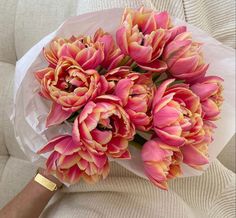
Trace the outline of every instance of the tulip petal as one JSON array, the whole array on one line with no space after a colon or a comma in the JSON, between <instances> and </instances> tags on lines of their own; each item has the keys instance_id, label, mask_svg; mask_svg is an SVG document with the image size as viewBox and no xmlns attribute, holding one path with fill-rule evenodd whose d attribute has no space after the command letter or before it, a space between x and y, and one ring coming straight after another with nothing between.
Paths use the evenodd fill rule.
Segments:
<instances>
[{"instance_id":1,"label":"tulip petal","mask_svg":"<svg viewBox=\"0 0 236 218\"><path fill-rule=\"evenodd\" d=\"M130 150L126 150L123 154L118 157L120 159L124 159L128 160L131 159L131 155L129 151Z\"/></svg>"},{"instance_id":2,"label":"tulip petal","mask_svg":"<svg viewBox=\"0 0 236 218\"><path fill-rule=\"evenodd\" d=\"M160 148L160 145L164 143L159 140L160 139L154 139L146 142L143 146L141 154L143 162L148 161L153 162L151 161L159 162L163 160L166 156L170 156L173 152L166 150Z\"/></svg>"},{"instance_id":3,"label":"tulip petal","mask_svg":"<svg viewBox=\"0 0 236 218\"><path fill-rule=\"evenodd\" d=\"M72 136L74 143L78 144L81 143L80 139L79 124L79 115L75 120L73 126L72 132Z\"/></svg>"},{"instance_id":4,"label":"tulip petal","mask_svg":"<svg viewBox=\"0 0 236 218\"><path fill-rule=\"evenodd\" d=\"M59 136L51 140L42 148L38 151L37 150L37 154L40 154L49 152L53 150L55 149L53 148L57 145L56 144L68 137L70 136L68 135L62 135L60 136Z\"/></svg>"},{"instance_id":5,"label":"tulip petal","mask_svg":"<svg viewBox=\"0 0 236 218\"><path fill-rule=\"evenodd\" d=\"M156 181L160 182L168 180L167 179L163 169L161 167L158 162L152 163L146 162L146 164L144 166L145 172Z\"/></svg>"},{"instance_id":6,"label":"tulip petal","mask_svg":"<svg viewBox=\"0 0 236 218\"><path fill-rule=\"evenodd\" d=\"M70 117L72 114L72 112L70 111L66 111L62 109L62 106L56 103L53 103L51 107L51 109L48 115L46 122L46 127L53 126L51 125L56 125L60 124Z\"/></svg>"},{"instance_id":7,"label":"tulip petal","mask_svg":"<svg viewBox=\"0 0 236 218\"><path fill-rule=\"evenodd\" d=\"M157 28L168 29L170 22L170 17L167 11L162 11L164 12L161 12L157 14L154 15L155 20L156 22Z\"/></svg>"},{"instance_id":8,"label":"tulip petal","mask_svg":"<svg viewBox=\"0 0 236 218\"><path fill-rule=\"evenodd\" d=\"M71 155L65 155L67 156L62 155L58 160L57 165L60 169L66 169L70 168L76 164L80 159L79 155L77 154L79 153L75 153Z\"/></svg>"},{"instance_id":9,"label":"tulip petal","mask_svg":"<svg viewBox=\"0 0 236 218\"><path fill-rule=\"evenodd\" d=\"M198 56L193 56L191 57L181 58L173 64L171 68L170 69L171 74L173 72L175 76L179 75L180 74L186 74L190 72L191 72L191 70L196 68L198 64L199 60Z\"/></svg>"},{"instance_id":10,"label":"tulip petal","mask_svg":"<svg viewBox=\"0 0 236 218\"><path fill-rule=\"evenodd\" d=\"M121 27L117 30L116 35L116 41L121 50L124 54L128 54L128 49L127 36L126 29L123 25L123 27Z\"/></svg>"},{"instance_id":11,"label":"tulip petal","mask_svg":"<svg viewBox=\"0 0 236 218\"><path fill-rule=\"evenodd\" d=\"M153 184L159 188L163 189L164 190L168 190L168 186L167 181L158 181L152 178L151 176L147 175L149 179Z\"/></svg>"},{"instance_id":12,"label":"tulip petal","mask_svg":"<svg viewBox=\"0 0 236 218\"><path fill-rule=\"evenodd\" d=\"M57 167L56 163L60 156L60 154L58 152L54 151L54 153L53 151L47 160L46 162L47 170L50 171L48 172L53 171L57 169Z\"/></svg>"},{"instance_id":13,"label":"tulip petal","mask_svg":"<svg viewBox=\"0 0 236 218\"><path fill-rule=\"evenodd\" d=\"M74 153L75 152L80 150L80 144L73 143L75 142L72 140L72 136L68 136L66 137L60 141L55 145L54 150L60 153L61 154L66 155L70 155Z\"/></svg>"},{"instance_id":14,"label":"tulip petal","mask_svg":"<svg viewBox=\"0 0 236 218\"><path fill-rule=\"evenodd\" d=\"M41 82L41 81L44 77L49 71L54 71L54 69L49 67L45 68L41 70L36 71L34 74L36 79L40 82Z\"/></svg>"},{"instance_id":15,"label":"tulip petal","mask_svg":"<svg viewBox=\"0 0 236 218\"><path fill-rule=\"evenodd\" d=\"M155 127L160 128L165 127L163 126L168 126L174 123L179 119L181 115L179 111L174 108L169 106L165 106L157 112L155 114L154 119L154 123Z\"/></svg>"},{"instance_id":16,"label":"tulip petal","mask_svg":"<svg viewBox=\"0 0 236 218\"><path fill-rule=\"evenodd\" d=\"M155 106L162 98L167 88L171 83L175 81L174 79L169 79L165 81L164 81L157 90L154 97L153 102L153 106Z\"/></svg>"},{"instance_id":17,"label":"tulip petal","mask_svg":"<svg viewBox=\"0 0 236 218\"><path fill-rule=\"evenodd\" d=\"M156 72L160 73L163 72L167 69L167 65L164 61L158 60L157 59L152 62L150 63L138 63L138 66L145 70L154 72L158 73Z\"/></svg>"},{"instance_id":18,"label":"tulip petal","mask_svg":"<svg viewBox=\"0 0 236 218\"><path fill-rule=\"evenodd\" d=\"M169 28L169 32L171 33L170 39L169 37L168 41L169 42L173 41L176 36L182 33L187 31L187 27L185 26L178 26L174 27L170 29Z\"/></svg>"},{"instance_id":19,"label":"tulip petal","mask_svg":"<svg viewBox=\"0 0 236 218\"><path fill-rule=\"evenodd\" d=\"M213 84L209 83L204 84L200 83L197 83L191 86L191 90L197 95L200 97L201 101L203 101L207 99L212 95L213 95L217 92L219 88L217 84L211 83Z\"/></svg>"},{"instance_id":20,"label":"tulip petal","mask_svg":"<svg viewBox=\"0 0 236 218\"><path fill-rule=\"evenodd\" d=\"M220 113L219 107L217 105L214 101L209 98L210 99L206 99L208 100L202 102L202 107L205 114L205 118L204 116L205 119L213 118L219 115Z\"/></svg>"},{"instance_id":21,"label":"tulip petal","mask_svg":"<svg viewBox=\"0 0 236 218\"><path fill-rule=\"evenodd\" d=\"M209 66L209 64L203 64L202 66L198 67L195 71L184 74L177 75L175 76L181 79L184 79L189 82L193 83L193 82L198 80L204 77Z\"/></svg>"},{"instance_id":22,"label":"tulip petal","mask_svg":"<svg viewBox=\"0 0 236 218\"><path fill-rule=\"evenodd\" d=\"M97 155L93 154L91 155L95 165L99 168L103 168L107 162L108 160L106 155Z\"/></svg>"},{"instance_id":23,"label":"tulip petal","mask_svg":"<svg viewBox=\"0 0 236 218\"><path fill-rule=\"evenodd\" d=\"M206 156L193 146L191 145L186 145L182 147L181 150L183 154L183 162L189 165L190 166L201 166L209 163L207 156Z\"/></svg>"},{"instance_id":24,"label":"tulip petal","mask_svg":"<svg viewBox=\"0 0 236 218\"><path fill-rule=\"evenodd\" d=\"M91 114L93 110L96 106L97 105L93 102L91 101L87 103L80 114L79 119L79 123L81 123L87 118L89 114Z\"/></svg>"},{"instance_id":25,"label":"tulip petal","mask_svg":"<svg viewBox=\"0 0 236 218\"><path fill-rule=\"evenodd\" d=\"M115 88L114 94L121 99L122 102L124 106L127 104L129 93L130 95L130 90L133 85L133 81L132 83L131 79L124 79L120 80L117 84Z\"/></svg>"},{"instance_id":26,"label":"tulip petal","mask_svg":"<svg viewBox=\"0 0 236 218\"><path fill-rule=\"evenodd\" d=\"M70 168L66 176L66 181L71 184L73 184L78 183L82 175L82 173L78 166L76 165L74 165L74 166Z\"/></svg>"},{"instance_id":27,"label":"tulip petal","mask_svg":"<svg viewBox=\"0 0 236 218\"><path fill-rule=\"evenodd\" d=\"M181 41L177 40L173 40L175 41L170 42L166 47L163 52L163 60L166 61L168 60L168 67L171 68L174 63L190 48L192 41L190 40L185 40Z\"/></svg>"},{"instance_id":28,"label":"tulip petal","mask_svg":"<svg viewBox=\"0 0 236 218\"><path fill-rule=\"evenodd\" d=\"M129 54L136 62L141 63L146 63L151 61L152 55L152 50L153 50L151 46L142 46L137 43L137 42L133 42L129 44Z\"/></svg>"},{"instance_id":29,"label":"tulip petal","mask_svg":"<svg viewBox=\"0 0 236 218\"><path fill-rule=\"evenodd\" d=\"M104 145L108 143L109 143L109 142L112 138L112 132L110 131L101 131L97 129L94 129L94 130L90 132L92 137L93 137L94 140L100 144Z\"/></svg>"},{"instance_id":30,"label":"tulip petal","mask_svg":"<svg viewBox=\"0 0 236 218\"><path fill-rule=\"evenodd\" d=\"M185 142L186 140L182 137L170 134L166 132L156 128L154 128L154 129L156 133L160 138L162 141L171 146L175 146L178 147L182 146Z\"/></svg>"}]
</instances>

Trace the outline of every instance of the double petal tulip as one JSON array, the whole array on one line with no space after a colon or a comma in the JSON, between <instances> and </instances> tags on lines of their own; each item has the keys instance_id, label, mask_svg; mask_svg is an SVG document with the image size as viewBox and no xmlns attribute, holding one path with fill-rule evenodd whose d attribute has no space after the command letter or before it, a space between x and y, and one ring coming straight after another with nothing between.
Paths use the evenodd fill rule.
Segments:
<instances>
[{"instance_id":1,"label":"double petal tulip","mask_svg":"<svg viewBox=\"0 0 236 218\"><path fill-rule=\"evenodd\" d=\"M221 106L223 102L223 98L222 94L223 88L222 84L223 80L222 78L215 76L207 76L198 81L194 84L191 86L191 90L197 95L199 96L201 101L204 119L213 121L219 118L220 110L220 106Z\"/></svg>"},{"instance_id":2,"label":"double petal tulip","mask_svg":"<svg viewBox=\"0 0 236 218\"><path fill-rule=\"evenodd\" d=\"M101 28L97 30L94 36L94 41L103 44L104 48L104 59L101 64L101 66L108 70L111 70L119 66L119 65L124 58L124 53L123 55L119 47L117 47L112 35L108 33L104 32Z\"/></svg>"},{"instance_id":3,"label":"double petal tulip","mask_svg":"<svg viewBox=\"0 0 236 218\"><path fill-rule=\"evenodd\" d=\"M147 176L153 184L165 190L168 188L167 181L169 179L175 178L181 175L182 173L181 169L180 164L181 163L183 158L181 153L179 149L177 148L172 147L164 143L160 140L157 138L153 138L145 143L142 149L141 153L142 159L144 163L144 169Z\"/></svg>"},{"instance_id":4,"label":"double petal tulip","mask_svg":"<svg viewBox=\"0 0 236 218\"><path fill-rule=\"evenodd\" d=\"M205 120L203 127L205 134L205 136L203 140L199 142L187 144L180 148L183 155L183 162L188 165L198 170L202 170L202 167L207 164L209 163L208 146L213 140L212 136L213 132L216 127L212 122L206 121Z\"/></svg>"},{"instance_id":5,"label":"double petal tulip","mask_svg":"<svg viewBox=\"0 0 236 218\"><path fill-rule=\"evenodd\" d=\"M144 69L159 72L165 71L167 67L164 61L156 59L161 56L165 44L170 37L170 33L166 30L160 28L160 29L155 28L155 21L153 13L141 10L139 11L135 11L131 9L127 9L124 13L123 20L121 27L117 30L116 35L116 40L118 45L123 53L124 54L130 56L138 65Z\"/></svg>"},{"instance_id":6,"label":"double petal tulip","mask_svg":"<svg viewBox=\"0 0 236 218\"><path fill-rule=\"evenodd\" d=\"M126 78L119 80L115 88L114 94L120 98L123 104L125 110L129 115L131 122L133 122L136 128L143 131L146 131L150 129L152 125L152 120L151 111L152 101L154 96L155 86L153 83L151 75L148 75L136 73L130 73Z\"/></svg>"},{"instance_id":7,"label":"double petal tulip","mask_svg":"<svg viewBox=\"0 0 236 218\"><path fill-rule=\"evenodd\" d=\"M171 19L167 12L158 13L152 10L141 7L140 9L134 10L129 8L125 9L122 20L122 25L117 31L116 35L117 43L125 55L129 55L133 59L134 59L141 68L152 71L159 72L165 71L167 67L165 63L157 58L161 57L164 47L167 43L171 41L179 34L186 31L186 26L181 26L173 27Z\"/></svg>"},{"instance_id":8,"label":"double petal tulip","mask_svg":"<svg viewBox=\"0 0 236 218\"><path fill-rule=\"evenodd\" d=\"M108 160L106 155L101 155L93 154L80 144L74 142L71 135L62 135L53 139L46 144L42 149L38 151L38 155L39 154L50 152L51 153L46 163L47 170L48 172L56 175L62 182L66 182L70 184L77 183L81 177L87 182L93 183L97 182L101 178L105 179L108 174L109 170Z\"/></svg>"},{"instance_id":9,"label":"double petal tulip","mask_svg":"<svg viewBox=\"0 0 236 218\"><path fill-rule=\"evenodd\" d=\"M129 67L128 67L122 66L124 67L118 67L110 71L109 71L104 75L106 79L108 82L108 92L112 94L113 93L118 82L122 79L124 79L128 77L128 76L131 72Z\"/></svg>"},{"instance_id":10,"label":"double petal tulip","mask_svg":"<svg viewBox=\"0 0 236 218\"><path fill-rule=\"evenodd\" d=\"M122 23L131 17L133 22L133 25L138 25L142 33L149 34L153 31L160 29L168 30L171 34L172 39L179 34L186 31L186 26L174 26L172 23L171 17L167 11L159 12L154 11L146 8L145 7L141 7L137 10L135 10L130 8L126 8L124 11L122 19Z\"/></svg>"},{"instance_id":11,"label":"double petal tulip","mask_svg":"<svg viewBox=\"0 0 236 218\"><path fill-rule=\"evenodd\" d=\"M170 79L163 82L157 90L153 102L153 107L152 111L153 115L153 126L154 130L160 139L167 144L171 146L179 147L185 144L201 142L205 136L205 132L203 128L203 121L201 115L201 106L199 97L195 94L189 89L188 85L184 84L178 84L168 87L174 80Z\"/></svg>"},{"instance_id":12,"label":"double petal tulip","mask_svg":"<svg viewBox=\"0 0 236 218\"><path fill-rule=\"evenodd\" d=\"M59 61L61 57L68 57L73 59L85 70L90 69L94 69L100 65L104 59L104 47L103 43L98 42L94 42L93 38L89 37L90 36L84 37L74 37L74 36L69 39L57 38L52 41L49 45L48 47L44 48L44 55L46 59L49 63L49 67L56 68Z\"/></svg>"},{"instance_id":13,"label":"double petal tulip","mask_svg":"<svg viewBox=\"0 0 236 218\"><path fill-rule=\"evenodd\" d=\"M205 74L208 68L208 64L205 64L202 53L200 50L201 44L193 41L191 35L192 34L188 32L184 32L176 36L174 40L172 41L165 47L162 58L167 64L168 66L168 70L173 77L186 80L188 82L192 82L203 77L204 77Z\"/></svg>"},{"instance_id":14,"label":"double petal tulip","mask_svg":"<svg viewBox=\"0 0 236 218\"><path fill-rule=\"evenodd\" d=\"M164 11L163 12L157 13L155 13L154 18L155 18L156 28L160 28L168 30L168 31L170 34L170 39L169 37L168 42L172 41L176 36L184 32L186 32L186 26L174 26L172 23L171 18L168 12Z\"/></svg>"},{"instance_id":15,"label":"double petal tulip","mask_svg":"<svg viewBox=\"0 0 236 218\"><path fill-rule=\"evenodd\" d=\"M122 105L119 98L115 96L111 95L98 96L94 101L88 102L85 106L80 114L77 118L74 123L72 135L75 142L82 142L86 147L90 151L94 153L101 154L105 153L110 156L114 158L130 158L130 154L128 148L128 142L133 139L133 136L135 132L134 126L130 121L129 116L122 107Z\"/></svg>"},{"instance_id":16,"label":"double petal tulip","mask_svg":"<svg viewBox=\"0 0 236 218\"><path fill-rule=\"evenodd\" d=\"M49 126L62 123L64 121L72 115L72 113L78 110L86 104L89 100L93 99L98 95L105 93L108 87L106 79L102 76L100 76L96 70L83 70L80 66L74 59L67 57L61 57L58 62L56 69L48 67L35 73L36 78L38 79L41 85L41 95L48 99L52 100L53 102L50 112L48 116L46 125Z\"/></svg>"}]
</instances>

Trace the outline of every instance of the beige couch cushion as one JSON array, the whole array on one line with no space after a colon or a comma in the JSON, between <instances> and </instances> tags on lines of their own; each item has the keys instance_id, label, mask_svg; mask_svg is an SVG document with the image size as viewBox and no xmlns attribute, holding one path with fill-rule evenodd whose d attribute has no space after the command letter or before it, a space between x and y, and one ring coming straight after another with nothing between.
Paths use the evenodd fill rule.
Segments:
<instances>
[{"instance_id":1,"label":"beige couch cushion","mask_svg":"<svg viewBox=\"0 0 236 218\"><path fill-rule=\"evenodd\" d=\"M35 173L35 169L30 162L22 160L26 158L16 142L11 124L8 117L12 104L12 91L15 60L23 56L25 52L39 40L59 26L68 16L114 7L123 7L128 6L137 7L143 4L161 10L168 10L172 15L186 20L207 31L222 42L233 47L235 46L234 37L234 0L219 1L191 0L150 0L146 1L138 0L134 1L128 0L80 0L49 0L1 0L0 9L0 196L0 207L20 191L23 187ZM194 213L202 217L208 216L217 217L231 217L234 205L233 190L234 174L216 161L203 176L199 177L174 180L171 184L172 191L168 194L157 189L147 182L133 175L120 167L115 166L109 179L95 186L89 186L81 183L63 191L64 195L63 199L55 198L42 217L69 217L88 217L102 210L108 216L110 206L115 212L118 207L124 208L122 212L125 218L127 211L134 216L144 217L148 212L140 209L144 207L151 211L155 210L160 212L160 216L167 211L163 209L167 205L174 205L182 212L180 217L184 217L188 213ZM231 169L235 169L233 152L235 145L231 142L220 156L222 162ZM129 202L137 207L137 211L132 211ZM177 217L174 210L170 212L172 217ZM149 204L151 198L153 202ZM57 200L57 204L52 203Z\"/></svg>"},{"instance_id":2,"label":"beige couch cushion","mask_svg":"<svg viewBox=\"0 0 236 218\"><path fill-rule=\"evenodd\" d=\"M4 27L8 26L8 22L10 23L8 29L14 29L14 32L8 32L1 36L0 34L0 39L4 38L4 41L0 41L3 47L6 46L3 42L7 39L14 39L14 41L10 41L5 44L14 45L18 60L31 47L44 36L54 30L67 18L74 15L99 10L115 7L127 7L125 6L137 7L143 5L154 8L160 11L164 10L168 10L172 15L181 19L185 19L189 22L209 32L211 35L224 43L234 47L234 24L233 19L234 13L233 0L227 0L227 2L215 1L209 1L199 0L195 1L191 0L183 0L168 1L164 0L146 1L138 0L134 1L124 0L115 0L111 1L105 0L90 0L86 1L68 0L65 2L61 0L40 1L34 0L19 0L16 7L14 1L2 0L4 3L4 12L9 17L8 21L3 18L4 22ZM10 59L14 60L13 51ZM222 14L222 10L228 12ZM12 18L14 15L15 19Z\"/></svg>"},{"instance_id":3,"label":"beige couch cushion","mask_svg":"<svg viewBox=\"0 0 236 218\"><path fill-rule=\"evenodd\" d=\"M42 1L34 0L19 0L18 5L15 16L16 17L15 24L15 45L16 50L17 58L18 59L23 56L25 52L29 49L43 37L56 29L64 20L70 16L76 15L76 6L77 0L69 0L65 1L59 0Z\"/></svg>"},{"instance_id":4,"label":"beige couch cushion","mask_svg":"<svg viewBox=\"0 0 236 218\"><path fill-rule=\"evenodd\" d=\"M19 146L15 138L13 127L9 117L11 116L13 105L13 85L14 81L13 76L14 76L15 66L11 64L0 62L0 94L1 98L0 103L0 155L7 155L9 152L9 155L24 159L25 159L25 156Z\"/></svg>"},{"instance_id":5,"label":"beige couch cushion","mask_svg":"<svg viewBox=\"0 0 236 218\"><path fill-rule=\"evenodd\" d=\"M9 63L15 64L16 59L15 48L15 41L14 37L15 29L15 17L17 6L17 4L18 0L1 0L0 5L0 61L3 61Z\"/></svg>"}]
</instances>

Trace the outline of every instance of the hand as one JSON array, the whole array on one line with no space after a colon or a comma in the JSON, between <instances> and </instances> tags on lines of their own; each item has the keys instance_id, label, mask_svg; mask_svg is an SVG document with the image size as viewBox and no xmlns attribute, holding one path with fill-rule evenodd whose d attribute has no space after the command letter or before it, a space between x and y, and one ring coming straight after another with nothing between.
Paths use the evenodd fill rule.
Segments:
<instances>
[{"instance_id":1,"label":"hand","mask_svg":"<svg viewBox=\"0 0 236 218\"><path fill-rule=\"evenodd\" d=\"M34 177L19 194L15 197L4 207L0 210L0 218L27 218L38 217L46 206L48 202L51 198L56 192L56 189L55 191L51 191L35 181L34 182ZM38 173L45 177L56 184L58 189L62 187L63 184L55 177L54 176L49 174L45 169L39 167L38 172Z\"/></svg>"}]
</instances>

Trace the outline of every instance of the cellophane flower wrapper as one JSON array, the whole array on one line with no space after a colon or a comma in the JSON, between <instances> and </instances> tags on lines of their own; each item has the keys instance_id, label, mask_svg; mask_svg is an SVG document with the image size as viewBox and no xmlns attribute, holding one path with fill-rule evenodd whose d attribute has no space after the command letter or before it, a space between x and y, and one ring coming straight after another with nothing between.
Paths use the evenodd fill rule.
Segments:
<instances>
[{"instance_id":1,"label":"cellophane flower wrapper","mask_svg":"<svg viewBox=\"0 0 236 218\"><path fill-rule=\"evenodd\" d=\"M116 31L120 24L123 9L111 9L72 17L65 21L57 30L46 36L29 50L16 64L16 68L14 88L14 106L11 118L13 123L16 137L20 146L30 160L37 166L44 166L48 154L37 154L36 152L52 138L60 134L70 133L73 125L65 121L63 125L46 128L46 119L50 109L50 102L43 100L38 93L40 86L34 76L34 72L48 65L43 56L42 50L54 37L69 37L73 35L93 35L96 30L100 27L114 36ZM211 163L214 160L235 133L235 68L235 61L234 50L222 44L203 31L179 19L172 18L173 24L178 26L186 24L188 32L192 32L193 39L203 43L203 51L206 63L210 64L208 75L216 75L224 78L224 102L221 113L221 119L216 122L217 128L214 135L214 141L209 146L209 159ZM132 156L131 160L110 159L110 161L115 161L119 164L140 177L147 178L144 173L140 152L140 149L130 146L129 149ZM182 163L183 177L200 175L204 172L196 170ZM147 134L142 136L148 140L150 136Z\"/></svg>"}]
</instances>

